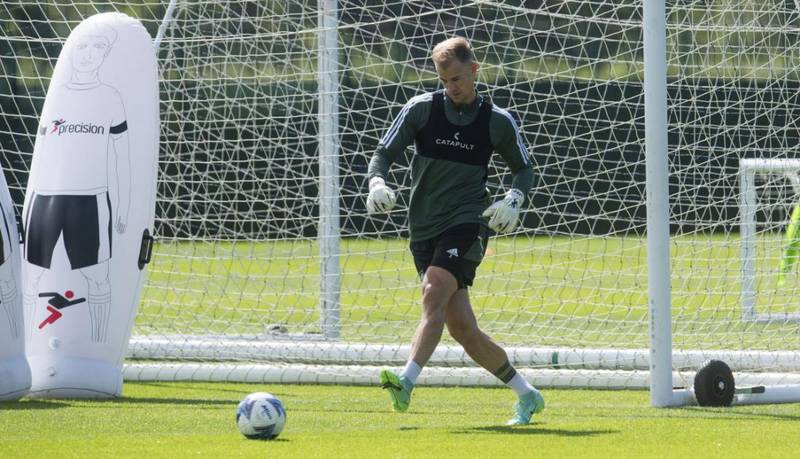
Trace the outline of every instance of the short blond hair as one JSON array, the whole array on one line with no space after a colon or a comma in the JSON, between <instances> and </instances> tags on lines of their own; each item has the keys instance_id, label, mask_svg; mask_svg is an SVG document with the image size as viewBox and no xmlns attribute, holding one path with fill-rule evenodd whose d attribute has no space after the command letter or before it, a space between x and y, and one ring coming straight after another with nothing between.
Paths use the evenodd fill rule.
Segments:
<instances>
[{"instance_id":1,"label":"short blond hair","mask_svg":"<svg viewBox=\"0 0 800 459\"><path fill-rule=\"evenodd\" d=\"M467 63L474 62L475 58L470 44L464 37L454 37L443 41L436 45L432 53L432 58L436 66L447 67L453 60L457 60L462 63Z\"/></svg>"}]
</instances>

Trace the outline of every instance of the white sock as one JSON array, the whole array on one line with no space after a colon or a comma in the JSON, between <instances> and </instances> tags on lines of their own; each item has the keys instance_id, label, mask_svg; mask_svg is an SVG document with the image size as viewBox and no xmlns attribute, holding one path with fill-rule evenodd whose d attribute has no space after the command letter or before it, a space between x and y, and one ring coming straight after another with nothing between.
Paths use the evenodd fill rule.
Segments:
<instances>
[{"instance_id":1,"label":"white sock","mask_svg":"<svg viewBox=\"0 0 800 459\"><path fill-rule=\"evenodd\" d=\"M38 324L36 321L36 307L37 298L36 293L32 294L24 290L23 297L23 306L25 309L26 313L30 315L30 326L28 330L28 336L32 337L34 331Z\"/></svg>"},{"instance_id":2,"label":"white sock","mask_svg":"<svg viewBox=\"0 0 800 459\"><path fill-rule=\"evenodd\" d=\"M408 380L413 384L415 384L418 377L422 369L417 363L412 360L409 360L406 365L401 374L404 377Z\"/></svg>"},{"instance_id":3,"label":"white sock","mask_svg":"<svg viewBox=\"0 0 800 459\"><path fill-rule=\"evenodd\" d=\"M90 317L90 321L92 329L91 335L92 341L99 343L103 343L107 342L107 336L110 313L110 308L111 292L105 294L95 295L89 294L88 302Z\"/></svg>"},{"instance_id":4,"label":"white sock","mask_svg":"<svg viewBox=\"0 0 800 459\"><path fill-rule=\"evenodd\" d=\"M510 381L506 383L507 386L514 390L517 395L521 396L533 391L534 387L523 378L521 374L518 371Z\"/></svg>"}]
</instances>

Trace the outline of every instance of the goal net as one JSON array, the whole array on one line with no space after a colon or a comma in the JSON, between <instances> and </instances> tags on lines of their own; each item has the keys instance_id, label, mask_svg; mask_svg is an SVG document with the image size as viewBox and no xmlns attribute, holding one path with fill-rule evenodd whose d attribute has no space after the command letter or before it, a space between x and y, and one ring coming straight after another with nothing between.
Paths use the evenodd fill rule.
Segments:
<instances>
[{"instance_id":1,"label":"goal net","mask_svg":"<svg viewBox=\"0 0 800 459\"><path fill-rule=\"evenodd\" d=\"M366 216L366 166L381 137L409 97L438 88L429 54L436 42L457 34L470 39L480 63L478 90L515 115L532 156L538 181L528 198L521 227L511 236L493 238L470 295L481 328L508 349L512 361L536 386L647 387L649 356L642 3L638 1L311 1L153 1L71 2L8 0L0 4L0 158L17 203L21 206L40 111L56 56L72 28L91 14L115 9L140 19L155 39L160 65L162 129L155 249L133 334L125 376L130 379L193 379L373 384L377 366L402 366L420 313L419 284L406 243L410 152L393 167L389 181L399 192L398 206L387 216ZM740 162L745 159L797 159L800 32L797 7L790 1L723 0L667 2L667 56L669 195L674 385L690 385L693 373L708 357L725 359L747 384L800 382L798 327L800 280L793 267L777 285L788 218L798 197L785 175L759 172L749 195L751 221L743 222ZM499 384L490 373L478 368L447 335L419 380L423 384ZM495 157L487 181L493 195L500 195L511 181L504 164Z\"/></svg>"}]
</instances>

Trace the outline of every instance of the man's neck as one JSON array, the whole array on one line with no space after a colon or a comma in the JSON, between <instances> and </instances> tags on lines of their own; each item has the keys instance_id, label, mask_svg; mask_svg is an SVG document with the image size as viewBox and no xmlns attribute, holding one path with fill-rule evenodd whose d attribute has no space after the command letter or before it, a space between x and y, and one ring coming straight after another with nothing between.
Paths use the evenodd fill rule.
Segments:
<instances>
[{"instance_id":1,"label":"man's neck","mask_svg":"<svg viewBox=\"0 0 800 459\"><path fill-rule=\"evenodd\" d=\"M448 96L446 99L452 106L452 107L458 111L468 110L477 107L480 98L476 90L473 94L473 98L468 102L462 104L458 104L454 103L452 99Z\"/></svg>"},{"instance_id":2,"label":"man's neck","mask_svg":"<svg viewBox=\"0 0 800 459\"><path fill-rule=\"evenodd\" d=\"M98 71L88 72L83 72L73 71L70 83L78 85L86 85L99 84Z\"/></svg>"}]
</instances>

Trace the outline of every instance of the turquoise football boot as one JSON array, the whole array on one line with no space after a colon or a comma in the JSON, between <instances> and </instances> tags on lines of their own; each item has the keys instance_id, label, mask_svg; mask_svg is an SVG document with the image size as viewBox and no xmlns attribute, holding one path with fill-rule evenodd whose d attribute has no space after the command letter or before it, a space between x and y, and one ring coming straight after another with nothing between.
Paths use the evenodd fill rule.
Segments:
<instances>
[{"instance_id":1,"label":"turquoise football boot","mask_svg":"<svg viewBox=\"0 0 800 459\"><path fill-rule=\"evenodd\" d=\"M505 423L510 426L521 425L526 425L530 423L533 415L544 410L545 406L545 401L542 395L538 390L534 389L533 391L519 397L519 401L514 406L514 417Z\"/></svg>"}]
</instances>

